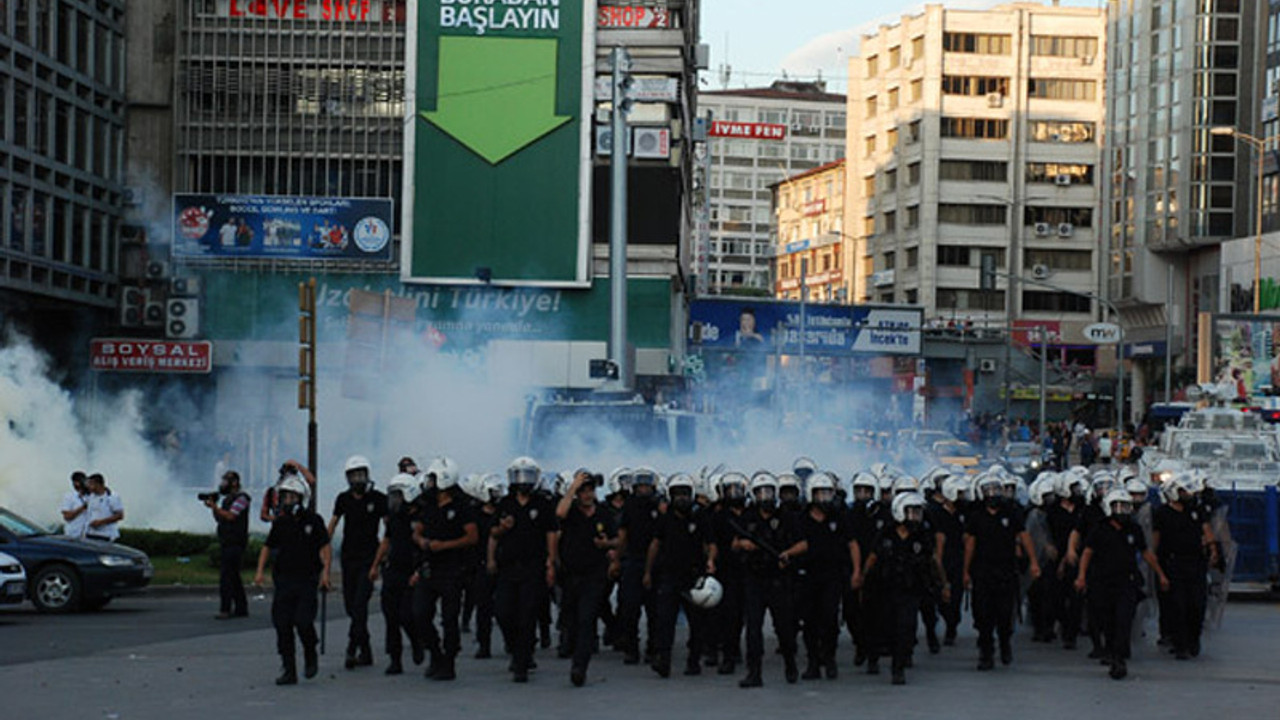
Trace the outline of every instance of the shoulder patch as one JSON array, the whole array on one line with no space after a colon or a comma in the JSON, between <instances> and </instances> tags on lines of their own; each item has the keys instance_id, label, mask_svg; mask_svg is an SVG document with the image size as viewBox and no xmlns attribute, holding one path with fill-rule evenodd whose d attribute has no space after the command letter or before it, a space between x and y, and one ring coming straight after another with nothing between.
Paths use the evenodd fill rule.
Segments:
<instances>
[{"instance_id":1,"label":"shoulder patch","mask_svg":"<svg viewBox=\"0 0 1280 720\"><path fill-rule=\"evenodd\" d=\"M837 531L837 524L834 520L828 523L828 527L829 531L833 533Z\"/></svg>"},{"instance_id":2,"label":"shoulder patch","mask_svg":"<svg viewBox=\"0 0 1280 720\"><path fill-rule=\"evenodd\" d=\"M769 524L771 529L776 530L779 526L779 519L775 517L770 520Z\"/></svg>"},{"instance_id":3,"label":"shoulder patch","mask_svg":"<svg viewBox=\"0 0 1280 720\"><path fill-rule=\"evenodd\" d=\"M375 505L372 501L366 504L366 513L373 514L375 510Z\"/></svg>"},{"instance_id":4,"label":"shoulder patch","mask_svg":"<svg viewBox=\"0 0 1280 720\"><path fill-rule=\"evenodd\" d=\"M687 533L692 534L696 532L697 526L695 522L689 522L687 525Z\"/></svg>"},{"instance_id":5,"label":"shoulder patch","mask_svg":"<svg viewBox=\"0 0 1280 720\"><path fill-rule=\"evenodd\" d=\"M533 508L529 510L529 518L532 520L536 520L539 514L537 508Z\"/></svg>"}]
</instances>

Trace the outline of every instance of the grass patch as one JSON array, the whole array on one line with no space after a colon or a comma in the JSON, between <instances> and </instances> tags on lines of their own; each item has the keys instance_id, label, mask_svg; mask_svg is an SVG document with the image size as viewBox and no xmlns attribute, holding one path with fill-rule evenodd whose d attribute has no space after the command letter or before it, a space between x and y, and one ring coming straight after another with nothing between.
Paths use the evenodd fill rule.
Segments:
<instances>
[{"instance_id":1,"label":"grass patch","mask_svg":"<svg viewBox=\"0 0 1280 720\"><path fill-rule=\"evenodd\" d=\"M160 587L176 585L202 585L217 586L219 582L219 570L215 567L210 567L205 555L189 556L188 562L180 562L176 556L150 556L155 572L151 582L151 587ZM251 584L255 573L251 570L245 570L241 574L247 589Z\"/></svg>"}]
</instances>

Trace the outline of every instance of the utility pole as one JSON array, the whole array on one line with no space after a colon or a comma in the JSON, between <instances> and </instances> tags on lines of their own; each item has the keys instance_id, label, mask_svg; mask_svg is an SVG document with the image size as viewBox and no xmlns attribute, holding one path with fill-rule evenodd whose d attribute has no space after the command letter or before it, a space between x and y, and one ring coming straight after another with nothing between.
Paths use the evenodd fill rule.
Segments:
<instances>
[{"instance_id":1,"label":"utility pole","mask_svg":"<svg viewBox=\"0 0 1280 720\"><path fill-rule=\"evenodd\" d=\"M1172 401L1171 390L1172 362L1174 309L1174 268L1171 262L1167 270L1166 330L1166 348L1164 390L1164 401L1167 403Z\"/></svg>"},{"instance_id":2,"label":"utility pole","mask_svg":"<svg viewBox=\"0 0 1280 720\"><path fill-rule=\"evenodd\" d=\"M630 104L627 95L631 82L629 74L630 58L625 48L616 46L612 55L612 121L610 257L611 317L609 351L616 375L615 388L624 391L629 389L631 368L627 350L628 327L627 286L627 203L628 197L627 116Z\"/></svg>"},{"instance_id":3,"label":"utility pole","mask_svg":"<svg viewBox=\"0 0 1280 720\"><path fill-rule=\"evenodd\" d=\"M318 431L316 415L316 345L317 341L316 310L316 279L312 278L306 283L299 283L299 363L298 408L308 410L307 464L312 476L317 478L316 483L318 489L317 455L318 451ZM311 509L314 510L316 502L316 488L312 488Z\"/></svg>"},{"instance_id":4,"label":"utility pole","mask_svg":"<svg viewBox=\"0 0 1280 720\"><path fill-rule=\"evenodd\" d=\"M807 318L807 280L808 258L802 257L800 263L800 307L799 322L800 330L799 334L800 378L801 413L807 411L807 361L806 340Z\"/></svg>"},{"instance_id":5,"label":"utility pole","mask_svg":"<svg viewBox=\"0 0 1280 720\"><path fill-rule=\"evenodd\" d=\"M1039 430L1042 446L1046 430L1046 405L1047 383L1047 326L1041 325L1036 328L1039 336L1040 355L1039 406Z\"/></svg>"}]
</instances>

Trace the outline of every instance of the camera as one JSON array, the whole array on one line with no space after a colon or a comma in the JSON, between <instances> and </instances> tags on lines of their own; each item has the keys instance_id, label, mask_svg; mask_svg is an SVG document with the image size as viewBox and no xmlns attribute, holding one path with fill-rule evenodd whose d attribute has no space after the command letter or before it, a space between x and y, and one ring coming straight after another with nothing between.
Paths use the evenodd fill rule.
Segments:
<instances>
[{"instance_id":1,"label":"camera","mask_svg":"<svg viewBox=\"0 0 1280 720\"><path fill-rule=\"evenodd\" d=\"M201 502L216 501L220 495L218 492L208 492L206 493L197 493L197 499Z\"/></svg>"}]
</instances>

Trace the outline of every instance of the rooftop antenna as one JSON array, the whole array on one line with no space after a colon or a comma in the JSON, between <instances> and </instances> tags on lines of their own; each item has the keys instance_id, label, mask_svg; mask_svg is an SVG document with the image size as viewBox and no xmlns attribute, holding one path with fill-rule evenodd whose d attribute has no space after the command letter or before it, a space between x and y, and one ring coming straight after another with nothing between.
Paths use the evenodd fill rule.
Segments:
<instances>
[{"instance_id":1,"label":"rooftop antenna","mask_svg":"<svg viewBox=\"0 0 1280 720\"><path fill-rule=\"evenodd\" d=\"M726 32L724 45L725 49L724 55L726 59L720 64L719 71L719 77L722 89L728 89L732 75L732 67L729 63L729 36Z\"/></svg>"}]
</instances>

